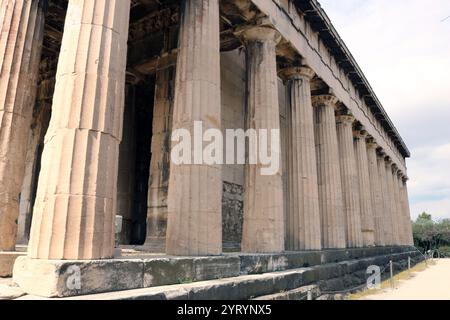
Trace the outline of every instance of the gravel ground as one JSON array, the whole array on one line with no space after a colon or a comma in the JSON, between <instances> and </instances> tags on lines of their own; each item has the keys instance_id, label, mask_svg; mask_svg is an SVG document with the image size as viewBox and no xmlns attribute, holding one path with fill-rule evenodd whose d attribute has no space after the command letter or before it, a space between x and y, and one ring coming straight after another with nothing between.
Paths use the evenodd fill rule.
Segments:
<instances>
[{"instance_id":1,"label":"gravel ground","mask_svg":"<svg viewBox=\"0 0 450 320\"><path fill-rule=\"evenodd\" d=\"M429 267L425 270L416 274L410 279L401 281L397 284L397 288L393 290L392 289L384 290L376 294L364 297L363 300L450 300L450 259L442 259L437 261L435 265Z\"/></svg>"}]
</instances>

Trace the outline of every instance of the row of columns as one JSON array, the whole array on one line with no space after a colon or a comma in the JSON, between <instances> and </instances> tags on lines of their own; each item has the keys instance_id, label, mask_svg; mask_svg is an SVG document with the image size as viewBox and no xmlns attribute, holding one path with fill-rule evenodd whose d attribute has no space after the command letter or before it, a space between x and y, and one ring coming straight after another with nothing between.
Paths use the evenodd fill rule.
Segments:
<instances>
[{"instance_id":1,"label":"row of columns","mask_svg":"<svg viewBox=\"0 0 450 320\"><path fill-rule=\"evenodd\" d=\"M355 126L355 118L347 112L342 112L337 99L331 95L314 96L312 105L315 110L315 138L317 159L319 198L322 238L322 248L334 248L380 246L389 245L413 245L411 225L409 209L405 207L406 199L404 193L406 189L406 181L402 174L390 160L377 152L381 150L375 142L373 138L369 138L363 128ZM388 194L382 190L389 190ZM293 176L288 172L289 177Z\"/></svg>"},{"instance_id":2,"label":"row of columns","mask_svg":"<svg viewBox=\"0 0 450 320\"><path fill-rule=\"evenodd\" d=\"M130 0L70 0L67 15L57 73L51 120L46 138L29 245L29 257L39 259L75 259L82 260L112 258L114 245L114 218L116 210L118 152L122 131L127 43ZM397 244L411 244L408 201L405 181L393 165L376 153L376 144L367 145L366 137L360 129L354 138L352 115L336 115L338 100L331 95L311 97L310 82L315 73L307 67L293 67L280 72L288 84L290 100L288 134L289 205L286 220L283 213L282 172L269 176L260 176L260 165L247 165L242 251L255 253ZM202 121L204 129L221 129L219 0L186 0L183 4L176 77L172 129L186 129L193 133L193 121ZM166 241L166 253L176 255L216 255L222 253L222 174L219 165L171 165L168 199L168 223ZM22 114L18 111L32 106L31 100L26 103L15 101L20 95L16 92L25 68L16 52L8 53L12 48L26 54L25 47L40 48L29 37L42 44L41 38L28 35L29 19L17 19L17 3L36 9L37 1L1 1L2 36L0 49L14 69L3 62L1 91L4 101L1 112L1 146L0 173L3 178L23 157L16 157L9 151L21 144L3 133L17 127L4 120ZM281 36L268 25L246 29L241 35L248 54L248 96L247 127L253 129L280 129L277 77L276 48ZM16 190L9 185L1 185L0 227L11 230L13 226L3 223L5 217L11 220L17 210L11 209L20 186ZM13 249L11 234L1 232L1 250ZM22 27L20 45L6 30Z\"/></svg>"}]
</instances>

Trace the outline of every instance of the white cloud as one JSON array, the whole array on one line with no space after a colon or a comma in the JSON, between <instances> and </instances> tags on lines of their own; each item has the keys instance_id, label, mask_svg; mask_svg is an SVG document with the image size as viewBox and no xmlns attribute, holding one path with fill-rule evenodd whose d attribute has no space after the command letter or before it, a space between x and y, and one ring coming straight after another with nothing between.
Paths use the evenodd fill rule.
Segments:
<instances>
[{"instance_id":1,"label":"white cloud","mask_svg":"<svg viewBox=\"0 0 450 320\"><path fill-rule=\"evenodd\" d=\"M450 106L450 96L448 92L450 81L450 41L448 41L450 32L450 20L440 21L450 14L450 0L434 0L430 2L418 0L322 0L321 2L344 40L366 75L388 112L397 123L401 124L405 112L424 112L430 105L437 106L442 110Z\"/></svg>"},{"instance_id":2,"label":"white cloud","mask_svg":"<svg viewBox=\"0 0 450 320\"><path fill-rule=\"evenodd\" d=\"M450 54L450 19L441 21L450 15L450 1L446 0L425 1L421 0L319 0L362 69L388 113L412 152L412 158L408 161L410 181L409 185L413 217L424 211L439 217L450 217Z\"/></svg>"},{"instance_id":3,"label":"white cloud","mask_svg":"<svg viewBox=\"0 0 450 320\"><path fill-rule=\"evenodd\" d=\"M450 198L449 198L438 201L425 201L416 203L411 206L412 218L415 220L421 212L426 212L432 215L433 220L438 221L442 219L449 218L450 216Z\"/></svg>"},{"instance_id":4,"label":"white cloud","mask_svg":"<svg viewBox=\"0 0 450 320\"><path fill-rule=\"evenodd\" d=\"M420 201L427 198L430 202L433 199L438 201L446 198L450 198L450 143L437 146L427 146L415 149L415 154L414 158L410 160L409 165L410 176L409 189L411 198Z\"/></svg>"}]
</instances>

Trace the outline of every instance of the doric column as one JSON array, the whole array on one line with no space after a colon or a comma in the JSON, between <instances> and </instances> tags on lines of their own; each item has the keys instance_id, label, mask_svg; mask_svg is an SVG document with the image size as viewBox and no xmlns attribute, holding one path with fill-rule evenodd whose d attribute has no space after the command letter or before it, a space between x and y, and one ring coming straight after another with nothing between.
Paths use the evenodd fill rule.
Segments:
<instances>
[{"instance_id":1,"label":"doric column","mask_svg":"<svg viewBox=\"0 0 450 320\"><path fill-rule=\"evenodd\" d=\"M369 169L367 153L367 146L366 142L367 134L364 130L356 130L354 133L354 142L359 185L362 230L363 236L363 243L365 247L375 246L375 232L374 217L372 208L371 187L369 172Z\"/></svg>"},{"instance_id":2,"label":"doric column","mask_svg":"<svg viewBox=\"0 0 450 320\"><path fill-rule=\"evenodd\" d=\"M292 67L282 71L281 75L287 80L290 102L290 108L288 108L288 170L287 174L288 180L288 210L286 222L286 250L314 250L321 249L321 233L317 176L317 168L314 135L313 111L311 99L311 89L310 82L314 75L313 71L306 67Z\"/></svg>"},{"instance_id":3,"label":"doric column","mask_svg":"<svg viewBox=\"0 0 450 320\"><path fill-rule=\"evenodd\" d=\"M175 97L173 115L173 130L181 129L189 131L194 138L194 122L198 121L202 123L203 132L209 129L221 129L220 56L220 40L219 27L220 21L218 0L187 0L183 2L175 87ZM171 162L168 197L168 222L166 240L166 253L176 255L217 255L222 253L222 173L220 164L209 165L201 163L176 165Z\"/></svg>"},{"instance_id":4,"label":"doric column","mask_svg":"<svg viewBox=\"0 0 450 320\"><path fill-rule=\"evenodd\" d=\"M392 225L390 221L390 195L388 191L388 185L386 173L385 160L385 154L380 151L377 155L378 170L379 174L379 178L382 194L382 202L381 206L383 214L382 216L384 229L383 235L384 239L384 245L392 245L393 241L392 238L393 236Z\"/></svg>"},{"instance_id":5,"label":"doric column","mask_svg":"<svg viewBox=\"0 0 450 320\"><path fill-rule=\"evenodd\" d=\"M283 205L283 187L280 167L274 175L262 175L261 170L264 166L258 162L258 164L246 164L246 188L244 204L244 223L243 228L242 251L255 253L280 252L284 250L285 231ZM255 27L244 32L243 37L247 47L248 90L249 98L248 102L247 121L248 129L254 129L258 133L262 130L268 130L269 134L273 130L280 130L280 113L278 96L276 54L276 46L280 38L276 30L267 27ZM280 150L274 150L275 145L281 146L280 141L270 141L268 152L276 152L281 159Z\"/></svg>"},{"instance_id":6,"label":"doric column","mask_svg":"<svg viewBox=\"0 0 450 320\"><path fill-rule=\"evenodd\" d=\"M340 163L340 167L341 171L344 211L346 219L346 233L347 247L352 248L363 246L359 192L358 176L353 139L353 125L355 118L351 115L342 114L337 117L337 133L339 145Z\"/></svg>"},{"instance_id":7,"label":"doric column","mask_svg":"<svg viewBox=\"0 0 450 320\"><path fill-rule=\"evenodd\" d=\"M346 248L346 235L345 218L343 208L342 186L341 177L337 134L335 114L335 109L338 101L333 95L322 95L313 97L313 105L315 108L315 137L318 171L319 199L319 204L321 217L322 237L322 248Z\"/></svg>"},{"instance_id":8,"label":"doric column","mask_svg":"<svg viewBox=\"0 0 450 320\"><path fill-rule=\"evenodd\" d=\"M130 4L130 0L70 0L68 7L60 57L58 66L50 125L46 136L29 246L29 254L31 258L58 260L64 259L85 260L107 258L113 257L114 239L114 220L116 209L118 159L122 130L126 59Z\"/></svg>"},{"instance_id":9,"label":"doric column","mask_svg":"<svg viewBox=\"0 0 450 320\"><path fill-rule=\"evenodd\" d=\"M401 185L401 194L405 219L405 225L406 223L405 231L406 229L405 240L405 244L407 245L414 246L413 232L412 227L410 209L408 192L407 188L407 184L408 178L405 176L403 176L400 181Z\"/></svg>"},{"instance_id":10,"label":"doric column","mask_svg":"<svg viewBox=\"0 0 450 320\"><path fill-rule=\"evenodd\" d=\"M18 1L10 0L0 0L0 26L1 30L0 37L0 251L11 251L15 250L17 227L17 219L19 215L19 196L25 171L26 152L37 85L37 78L43 40L44 18L42 1L22 0Z\"/></svg>"},{"instance_id":11,"label":"doric column","mask_svg":"<svg viewBox=\"0 0 450 320\"><path fill-rule=\"evenodd\" d=\"M394 190L394 194L396 205L396 219L398 228L399 236L399 244L404 246L405 242L405 238L406 234L405 227L405 220L403 204L403 197L401 196L400 183L400 177L399 179L400 172L396 166L394 166L393 176Z\"/></svg>"},{"instance_id":12,"label":"doric column","mask_svg":"<svg viewBox=\"0 0 450 320\"><path fill-rule=\"evenodd\" d=\"M397 205L395 197L394 188L393 173L392 162L389 157L387 157L385 167L386 171L387 185L387 189L389 196L389 204L390 208L389 213L390 214L388 222L390 222L392 227L392 245L399 245L400 241L399 234L399 230L397 222Z\"/></svg>"},{"instance_id":13,"label":"doric column","mask_svg":"<svg viewBox=\"0 0 450 320\"><path fill-rule=\"evenodd\" d=\"M398 235L398 240L397 244L402 246L404 239L404 229L403 231L404 224L402 210L402 206L400 202L400 195L398 175L399 171L397 165L394 164L392 167L393 194L394 198L394 202L395 206L394 217Z\"/></svg>"},{"instance_id":14,"label":"doric column","mask_svg":"<svg viewBox=\"0 0 450 320\"><path fill-rule=\"evenodd\" d=\"M369 172L370 182L371 186L371 190L372 208L374 217L375 237L375 246L384 246L385 244L384 232L385 228L383 214L384 216L384 209L382 189L379 173L378 167L377 152L378 145L374 141L370 141L367 145L367 149Z\"/></svg>"},{"instance_id":15,"label":"doric column","mask_svg":"<svg viewBox=\"0 0 450 320\"><path fill-rule=\"evenodd\" d=\"M401 171L399 170L395 178L396 178L396 187L398 188L399 198L399 217L401 232L400 231L401 239L401 245L407 245L408 239L407 241L408 233L408 219L406 215L405 200L403 193L403 183L402 179L403 175Z\"/></svg>"},{"instance_id":16,"label":"doric column","mask_svg":"<svg viewBox=\"0 0 450 320\"><path fill-rule=\"evenodd\" d=\"M154 251L165 252L165 245L167 222L167 202L170 171L170 136L172 128L173 94L173 80L174 69L169 67L158 71L157 70L156 79L154 107L153 111L152 142L151 151L152 155L150 169L147 220L147 232L145 245L151 247Z\"/></svg>"}]
</instances>

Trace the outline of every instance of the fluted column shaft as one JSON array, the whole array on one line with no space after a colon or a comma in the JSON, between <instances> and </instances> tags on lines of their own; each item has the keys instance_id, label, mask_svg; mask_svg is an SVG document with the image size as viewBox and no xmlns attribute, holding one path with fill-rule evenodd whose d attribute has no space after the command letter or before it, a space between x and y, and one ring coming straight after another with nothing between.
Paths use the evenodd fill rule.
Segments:
<instances>
[{"instance_id":1,"label":"fluted column shaft","mask_svg":"<svg viewBox=\"0 0 450 320\"><path fill-rule=\"evenodd\" d=\"M407 231L404 229L406 228L405 221L403 198L401 192L400 180L399 175L399 171L395 169L393 177L394 185L394 194L396 202L396 209L397 207L396 217L399 233L399 244L401 245L405 245L406 243L405 239Z\"/></svg>"},{"instance_id":2,"label":"fluted column shaft","mask_svg":"<svg viewBox=\"0 0 450 320\"><path fill-rule=\"evenodd\" d=\"M175 86L175 97L173 115L173 130L182 129L189 131L194 138L194 122L198 121L202 123L203 132L209 129L221 129L220 59L219 8L219 0L187 0L183 3ZM217 255L222 253L222 173L220 164L209 165L198 163L176 165L171 162L168 197L168 222L166 240L166 253L176 255Z\"/></svg>"},{"instance_id":3,"label":"fluted column shaft","mask_svg":"<svg viewBox=\"0 0 450 320\"><path fill-rule=\"evenodd\" d=\"M363 243L365 247L374 246L375 244L375 228L374 217L372 207L371 186L369 172L368 158L367 153L366 134L359 132L355 132L355 138L354 142L359 185L360 202L361 212L361 219L363 239Z\"/></svg>"},{"instance_id":4,"label":"fluted column shaft","mask_svg":"<svg viewBox=\"0 0 450 320\"><path fill-rule=\"evenodd\" d=\"M384 216L384 210L382 188L379 175L377 156L377 151L378 145L375 143L369 143L367 146L368 161L370 182L371 184L371 190L372 208L374 217L375 237L375 246L384 246L385 244L384 232L385 228L383 214Z\"/></svg>"},{"instance_id":5,"label":"fluted column shaft","mask_svg":"<svg viewBox=\"0 0 450 320\"><path fill-rule=\"evenodd\" d=\"M314 250L321 249L321 233L317 176L317 170L314 135L313 110L311 99L311 89L310 82L315 73L311 69L303 67L301 68L290 68L283 70L282 74L288 81L288 94L290 98L290 107L288 111L288 170L287 174L288 180L288 211L286 223L286 250Z\"/></svg>"},{"instance_id":6,"label":"fluted column shaft","mask_svg":"<svg viewBox=\"0 0 450 320\"><path fill-rule=\"evenodd\" d=\"M389 211L390 215L389 220L392 226L392 245L400 245L399 231L399 227L397 221L397 205L395 196L394 185L394 180L392 164L391 160L386 160L386 171L387 183L389 198L389 203L390 209Z\"/></svg>"},{"instance_id":7,"label":"fluted column shaft","mask_svg":"<svg viewBox=\"0 0 450 320\"><path fill-rule=\"evenodd\" d=\"M405 245L408 245L413 246L414 244L413 233L411 219L409 200L408 192L407 187L407 179L405 178L400 180L401 188L401 194L403 206L405 221Z\"/></svg>"},{"instance_id":8,"label":"fluted column shaft","mask_svg":"<svg viewBox=\"0 0 450 320\"><path fill-rule=\"evenodd\" d=\"M404 228L403 230L404 225L402 209L402 205L400 201L399 181L398 178L398 170L396 166L394 164L392 174L393 187L394 203L394 217L398 234L398 240L397 244L402 246L404 239Z\"/></svg>"},{"instance_id":9,"label":"fluted column shaft","mask_svg":"<svg viewBox=\"0 0 450 320\"><path fill-rule=\"evenodd\" d=\"M244 223L243 228L242 251L255 253L280 252L285 248L284 238L285 231L283 205L283 187L280 167L274 175L261 175L262 163L257 164L247 164L245 169L246 189L244 203ZM243 36L246 43L247 51L248 84L249 98L248 102L247 125L249 129L254 129L258 132L262 130L280 130L280 113L278 95L276 55L276 45L279 40L277 32L271 28L257 27L246 31ZM281 145L280 141L269 141L269 152L276 152L281 157L280 151L273 148Z\"/></svg>"},{"instance_id":10,"label":"fluted column shaft","mask_svg":"<svg viewBox=\"0 0 450 320\"><path fill-rule=\"evenodd\" d=\"M315 138L318 170L319 204L321 217L322 237L322 248L346 248L346 233L345 218L343 208L342 188L337 135L335 113L337 99L331 95L313 96L313 105L315 108L314 119L315 117Z\"/></svg>"},{"instance_id":11,"label":"fluted column shaft","mask_svg":"<svg viewBox=\"0 0 450 320\"><path fill-rule=\"evenodd\" d=\"M341 171L344 211L346 219L346 235L347 247L352 248L363 246L359 192L358 176L353 139L353 132L352 130L355 119L352 115L341 115L337 117L337 133L339 145L340 163L340 167Z\"/></svg>"},{"instance_id":12,"label":"fluted column shaft","mask_svg":"<svg viewBox=\"0 0 450 320\"><path fill-rule=\"evenodd\" d=\"M401 226L401 244L403 245L407 245L408 239L407 241L408 233L408 221L406 213L406 205L404 196L403 191L403 186L402 175L399 171L396 177L396 181L399 194L399 210L400 210L399 214L401 223L400 228Z\"/></svg>"},{"instance_id":13,"label":"fluted column shaft","mask_svg":"<svg viewBox=\"0 0 450 320\"><path fill-rule=\"evenodd\" d=\"M37 86L37 78L43 40L44 16L42 8L42 1L22 0L18 1L8 0L0 0L0 26L1 30L0 37L0 251L10 251L15 249L17 229L17 221L19 214L19 196L25 172L26 152Z\"/></svg>"},{"instance_id":14,"label":"fluted column shaft","mask_svg":"<svg viewBox=\"0 0 450 320\"><path fill-rule=\"evenodd\" d=\"M65 26L56 78L52 115L48 131L46 135L39 184L34 211L29 249L29 257L41 259L68 259L83 260L109 258L113 256L114 240L114 219L116 211L116 200L119 145L122 133L126 60L130 4L130 0L69 0Z\"/></svg>"},{"instance_id":15,"label":"fluted column shaft","mask_svg":"<svg viewBox=\"0 0 450 320\"><path fill-rule=\"evenodd\" d=\"M388 191L388 185L386 173L385 162L385 156L380 154L377 158L379 176L379 180L381 188L382 194L382 201L381 206L382 210L383 230L384 245L390 245L394 243L392 239L393 235L392 224L390 220L390 195Z\"/></svg>"}]
</instances>

